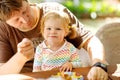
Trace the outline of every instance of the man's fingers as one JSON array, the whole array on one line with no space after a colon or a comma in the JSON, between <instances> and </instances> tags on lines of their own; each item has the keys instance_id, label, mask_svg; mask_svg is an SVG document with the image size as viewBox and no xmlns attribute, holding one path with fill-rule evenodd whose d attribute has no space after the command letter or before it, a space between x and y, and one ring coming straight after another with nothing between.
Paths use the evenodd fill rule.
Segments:
<instances>
[{"instance_id":1,"label":"man's fingers","mask_svg":"<svg viewBox=\"0 0 120 80\"><path fill-rule=\"evenodd\" d=\"M23 48L31 45L32 43L29 39L25 38L22 40L23 41L19 43L18 46L19 47Z\"/></svg>"}]
</instances>

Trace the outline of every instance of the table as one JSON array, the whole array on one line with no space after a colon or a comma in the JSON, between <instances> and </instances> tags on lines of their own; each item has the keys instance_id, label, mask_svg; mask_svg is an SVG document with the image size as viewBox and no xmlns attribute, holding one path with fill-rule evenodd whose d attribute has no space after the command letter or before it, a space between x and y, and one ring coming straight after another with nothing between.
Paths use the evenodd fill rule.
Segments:
<instances>
[{"instance_id":1,"label":"table","mask_svg":"<svg viewBox=\"0 0 120 80\"><path fill-rule=\"evenodd\" d=\"M0 80L40 80L40 78L44 78L41 80L46 80L44 79L48 78L53 75L57 74L59 71L58 69L54 69L52 70L47 71L35 72L31 72L27 73L15 74L3 75L1 76L0 74ZM117 75L113 75L115 76L111 75L118 69L118 66L120 70L120 63L119 65L117 64L115 65L110 65L106 68L108 69L109 80L120 80L120 77L117 77ZM85 67L81 68L77 68L73 69L73 72L79 73L79 74L84 76L85 79L83 80L87 80L87 75L91 67ZM119 69L119 73L120 75L120 71Z\"/></svg>"},{"instance_id":2,"label":"table","mask_svg":"<svg viewBox=\"0 0 120 80\"><path fill-rule=\"evenodd\" d=\"M57 69L52 69L54 70L47 71L37 72L23 73L23 75L26 75L32 77L36 79L41 78L47 78L51 76L52 75L54 75L58 73L60 71ZM118 66L118 64L114 65L108 65L107 69L108 69L109 80L120 80L120 77L118 77L115 75L113 76L112 74L117 70ZM84 76L85 80L87 80L87 75L91 67L84 67L80 68L77 68L73 69L73 73L74 72L80 73L79 74ZM119 65L120 67L120 64ZM120 75L120 72L119 73Z\"/></svg>"},{"instance_id":3,"label":"table","mask_svg":"<svg viewBox=\"0 0 120 80\"><path fill-rule=\"evenodd\" d=\"M23 73L21 74L26 75L37 79L40 78L48 78L52 75L56 75L59 71L58 69L52 69L54 70L45 71L37 72ZM90 67L85 67L81 68L77 68L73 69L73 72L79 73L79 74L84 76L85 78L85 80L86 80L86 78L87 74L90 69Z\"/></svg>"},{"instance_id":4,"label":"table","mask_svg":"<svg viewBox=\"0 0 120 80\"><path fill-rule=\"evenodd\" d=\"M108 73L110 80L120 80L120 64L115 64L117 65L110 65L106 68L108 69ZM112 74L117 72L115 71L118 70L119 70L119 77L116 75L113 76Z\"/></svg>"}]
</instances>

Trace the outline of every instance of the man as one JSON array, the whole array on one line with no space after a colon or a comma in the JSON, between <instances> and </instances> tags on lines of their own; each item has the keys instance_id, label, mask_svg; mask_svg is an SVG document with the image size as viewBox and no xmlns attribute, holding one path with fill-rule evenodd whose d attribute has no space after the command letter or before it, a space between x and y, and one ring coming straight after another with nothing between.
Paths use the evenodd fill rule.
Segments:
<instances>
[{"instance_id":1,"label":"man","mask_svg":"<svg viewBox=\"0 0 120 80\"><path fill-rule=\"evenodd\" d=\"M18 43L21 42L20 44L24 44L24 39L22 42L22 39L27 38L31 40L33 42L34 46L34 47L43 40L43 38L40 32L40 25L41 17L46 13L51 10L59 10L66 12L69 16L71 20L70 26L76 27L76 32L77 30L78 35L75 39L71 39L68 37L66 37L66 39L79 49L82 47L83 48L88 52L92 61L92 65L94 65L88 74L88 79L93 80L99 79L100 80L105 80L107 79L106 67L100 66L102 64L106 64L106 62L104 58L104 52L103 47L100 41L89 31L84 29L84 27L70 11L63 6L57 3L44 3L31 5L25 0L1 0L0 3L0 20L1 18L0 27L0 63L3 63L7 62L10 64L9 60L12 56L13 59L15 57L12 55L16 55L19 51L19 49L24 51L21 52L24 54L30 49L26 49L28 47L24 46L25 51L24 49L20 47L17 48ZM32 65L29 63L32 63L32 60L30 60L24 65L23 63L20 65L24 66L22 70L21 72L21 67L17 72L13 72L14 73L22 72L26 71L32 71L31 68ZM29 40L29 46L33 46L32 45ZM11 74L12 72L12 70L11 69ZM3 66L5 64L1 65ZM31 54L33 54L32 52ZM14 63L13 65L15 65ZM97 45L94 45L95 44ZM17 64L17 61L16 62Z\"/></svg>"}]
</instances>

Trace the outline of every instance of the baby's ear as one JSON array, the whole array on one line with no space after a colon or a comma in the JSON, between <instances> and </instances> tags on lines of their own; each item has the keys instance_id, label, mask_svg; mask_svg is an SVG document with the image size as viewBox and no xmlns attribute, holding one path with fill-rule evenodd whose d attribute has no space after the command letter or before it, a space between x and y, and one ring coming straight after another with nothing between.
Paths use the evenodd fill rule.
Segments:
<instances>
[{"instance_id":1,"label":"baby's ear","mask_svg":"<svg viewBox=\"0 0 120 80\"><path fill-rule=\"evenodd\" d=\"M70 33L66 31L65 34L65 36L63 37L65 37Z\"/></svg>"}]
</instances>

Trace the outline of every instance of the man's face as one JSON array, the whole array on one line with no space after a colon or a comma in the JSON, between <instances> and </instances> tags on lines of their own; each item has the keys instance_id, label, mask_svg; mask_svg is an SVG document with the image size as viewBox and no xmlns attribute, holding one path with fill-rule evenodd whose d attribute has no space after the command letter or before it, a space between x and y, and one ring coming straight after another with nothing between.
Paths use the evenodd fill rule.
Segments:
<instances>
[{"instance_id":1,"label":"man's face","mask_svg":"<svg viewBox=\"0 0 120 80\"><path fill-rule=\"evenodd\" d=\"M34 15L33 17L34 14L33 13L35 12L31 11L31 9L28 3L24 1L23 0L23 5L21 9L19 10L21 11L17 11L13 12L12 16L7 20L6 19L6 23L15 28L19 29L21 31L25 32L33 29L33 25L35 24L35 20L36 22Z\"/></svg>"}]
</instances>

